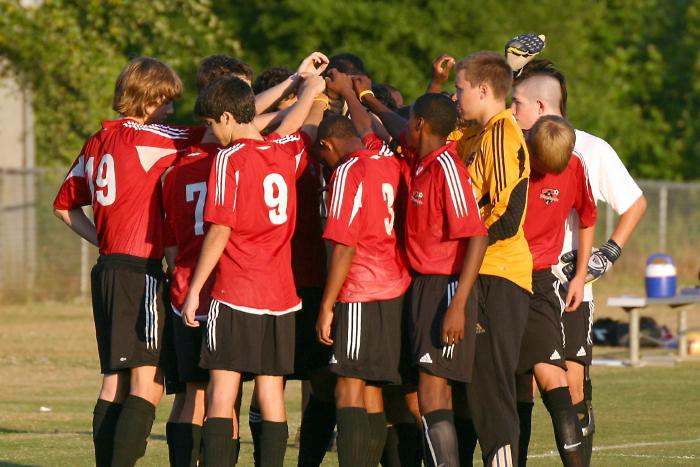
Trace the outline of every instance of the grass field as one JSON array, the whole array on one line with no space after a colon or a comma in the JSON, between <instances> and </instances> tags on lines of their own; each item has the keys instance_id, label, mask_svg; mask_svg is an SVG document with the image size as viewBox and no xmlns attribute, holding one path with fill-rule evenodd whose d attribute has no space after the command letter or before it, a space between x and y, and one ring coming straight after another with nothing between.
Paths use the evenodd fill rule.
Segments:
<instances>
[{"instance_id":1,"label":"grass field","mask_svg":"<svg viewBox=\"0 0 700 467\"><path fill-rule=\"evenodd\" d=\"M84 304L49 304L0 306L0 452L0 466L92 466L91 413L100 382L90 308ZM687 363L668 367L618 368L593 367L593 374L597 423L596 446L592 463L597 466L637 466L700 465L700 363ZM558 465L550 423L542 404L538 402L535 409L530 466ZM145 457L139 466L168 466L164 430L171 399L167 397L160 407ZM299 383L291 383L287 390L291 438L295 435L299 422ZM242 448L240 465L252 465L252 447L247 427L247 415L244 409L242 420ZM286 465L295 465L296 453L290 440ZM335 454L329 452L325 465L337 465ZM244 396L246 401L252 388L246 387Z\"/></svg>"}]
</instances>

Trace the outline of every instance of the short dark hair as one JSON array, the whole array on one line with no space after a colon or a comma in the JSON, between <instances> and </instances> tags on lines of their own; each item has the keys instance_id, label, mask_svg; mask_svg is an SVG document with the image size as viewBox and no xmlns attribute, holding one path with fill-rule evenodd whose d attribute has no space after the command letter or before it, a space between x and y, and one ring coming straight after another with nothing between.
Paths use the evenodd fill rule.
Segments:
<instances>
[{"instance_id":1,"label":"short dark hair","mask_svg":"<svg viewBox=\"0 0 700 467\"><path fill-rule=\"evenodd\" d=\"M339 72L350 75L367 75L363 61L357 55L350 53L342 53L330 57L328 66L326 72L332 69L337 69Z\"/></svg>"},{"instance_id":2,"label":"short dark hair","mask_svg":"<svg viewBox=\"0 0 700 467\"><path fill-rule=\"evenodd\" d=\"M469 82L472 87L479 85L483 82L487 82L491 88L495 98L501 99L505 99L512 85L512 79L513 72L503 56L494 52L486 51L482 51L471 54L459 61L455 67L455 73L465 72L464 78Z\"/></svg>"},{"instance_id":3,"label":"short dark hair","mask_svg":"<svg viewBox=\"0 0 700 467\"><path fill-rule=\"evenodd\" d=\"M394 111L397 109L397 105L391 93L389 86L383 84L377 83L372 83L372 91L377 99L390 109Z\"/></svg>"},{"instance_id":4,"label":"short dark hair","mask_svg":"<svg viewBox=\"0 0 700 467\"><path fill-rule=\"evenodd\" d=\"M205 58L200 62L197 73L197 88L201 90L217 77L225 75L233 75L252 80L254 72L251 66L244 62L235 58L225 55L212 55Z\"/></svg>"},{"instance_id":5,"label":"short dark hair","mask_svg":"<svg viewBox=\"0 0 700 467\"><path fill-rule=\"evenodd\" d=\"M252 87L256 95L283 82L290 77L293 73L291 70L285 67L272 67L265 70L259 74L252 86Z\"/></svg>"},{"instance_id":6,"label":"short dark hair","mask_svg":"<svg viewBox=\"0 0 700 467\"><path fill-rule=\"evenodd\" d=\"M447 137L456 127L458 117L458 113L456 103L442 93L428 93L419 97L412 106L414 117L423 119L428 122L434 133L442 137Z\"/></svg>"},{"instance_id":7,"label":"short dark hair","mask_svg":"<svg viewBox=\"0 0 700 467\"><path fill-rule=\"evenodd\" d=\"M216 78L200 91L195 106L195 114L203 118L211 118L218 122L222 114L225 112L231 113L237 122L243 124L252 122L256 114L255 103L255 96L250 86L238 77L231 75L224 75Z\"/></svg>"},{"instance_id":8,"label":"short dark hair","mask_svg":"<svg viewBox=\"0 0 700 467\"><path fill-rule=\"evenodd\" d=\"M552 61L545 59L538 59L530 62L524 66L519 75L513 82L514 87L528 79L537 76L541 76L550 77L556 79L559 83L561 91L560 112L563 117L566 117L567 113L567 88L565 76L561 71L557 69Z\"/></svg>"},{"instance_id":9,"label":"short dark hair","mask_svg":"<svg viewBox=\"0 0 700 467\"><path fill-rule=\"evenodd\" d=\"M341 115L329 114L320 122L317 133L317 140L332 138L332 137L341 139L354 137L358 138L360 137L350 119Z\"/></svg>"}]
</instances>

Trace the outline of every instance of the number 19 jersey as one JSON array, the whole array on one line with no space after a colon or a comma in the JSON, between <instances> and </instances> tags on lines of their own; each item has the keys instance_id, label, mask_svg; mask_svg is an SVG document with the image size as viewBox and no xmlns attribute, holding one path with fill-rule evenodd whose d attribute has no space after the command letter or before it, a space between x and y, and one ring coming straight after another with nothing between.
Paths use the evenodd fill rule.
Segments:
<instances>
[{"instance_id":1,"label":"number 19 jersey","mask_svg":"<svg viewBox=\"0 0 700 467\"><path fill-rule=\"evenodd\" d=\"M296 194L295 185L297 174L301 174L306 164L306 149L310 144L305 133L296 133L282 138L272 133L266 140L240 139L218 153L211 168L204 218L206 222L231 227L231 235L217 266L212 297L236 310L256 314L280 314L292 312L302 308L297 295L291 265L291 242L296 220Z\"/></svg>"}]
</instances>

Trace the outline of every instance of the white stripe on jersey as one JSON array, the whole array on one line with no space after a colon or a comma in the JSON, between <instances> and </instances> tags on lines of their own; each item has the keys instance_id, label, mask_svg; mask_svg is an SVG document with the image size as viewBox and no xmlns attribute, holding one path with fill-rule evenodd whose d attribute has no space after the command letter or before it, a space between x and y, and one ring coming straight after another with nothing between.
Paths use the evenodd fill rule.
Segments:
<instances>
[{"instance_id":1,"label":"white stripe on jersey","mask_svg":"<svg viewBox=\"0 0 700 467\"><path fill-rule=\"evenodd\" d=\"M234 153L241 149L244 145L240 143L229 148L221 149L217 155L215 163L216 165L216 180L215 201L215 205L223 205L225 200L226 174L226 170L229 157Z\"/></svg>"},{"instance_id":2,"label":"white stripe on jersey","mask_svg":"<svg viewBox=\"0 0 700 467\"><path fill-rule=\"evenodd\" d=\"M122 126L140 131L146 131L171 139L188 139L188 131L163 125L145 125L130 121L125 121Z\"/></svg>"},{"instance_id":3,"label":"white stripe on jersey","mask_svg":"<svg viewBox=\"0 0 700 467\"><path fill-rule=\"evenodd\" d=\"M77 162L69 172L66 177L64 181L70 178L75 177L85 177L85 155L80 155Z\"/></svg>"},{"instance_id":4,"label":"white stripe on jersey","mask_svg":"<svg viewBox=\"0 0 700 467\"><path fill-rule=\"evenodd\" d=\"M350 218L347 226L351 225L355 217L359 210L362 206L362 197L363 185L361 181L360 183L353 202L353 206Z\"/></svg>"},{"instance_id":5,"label":"white stripe on jersey","mask_svg":"<svg viewBox=\"0 0 700 467\"><path fill-rule=\"evenodd\" d=\"M273 142L277 144L285 144L301 140L301 138L299 134L291 134L293 135L288 135L277 139L272 141Z\"/></svg>"},{"instance_id":6,"label":"white stripe on jersey","mask_svg":"<svg viewBox=\"0 0 700 467\"><path fill-rule=\"evenodd\" d=\"M457 169L451 157L446 152L438 156L438 160L442 167L445 174L446 179L451 195L453 205L457 217L462 217L467 215L467 207L462 185L459 180Z\"/></svg>"},{"instance_id":7,"label":"white stripe on jersey","mask_svg":"<svg viewBox=\"0 0 700 467\"><path fill-rule=\"evenodd\" d=\"M347 177L347 173L352 166L360 159L356 157L350 159L336 169L336 177L334 181L331 209L330 216L337 218L340 218L343 197L344 195L345 182Z\"/></svg>"}]
</instances>

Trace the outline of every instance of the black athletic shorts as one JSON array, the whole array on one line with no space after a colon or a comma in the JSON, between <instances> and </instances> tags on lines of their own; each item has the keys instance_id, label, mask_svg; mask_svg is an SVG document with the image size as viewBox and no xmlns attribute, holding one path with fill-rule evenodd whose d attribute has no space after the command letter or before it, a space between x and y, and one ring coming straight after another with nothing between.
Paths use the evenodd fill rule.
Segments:
<instances>
[{"instance_id":1,"label":"black athletic shorts","mask_svg":"<svg viewBox=\"0 0 700 467\"><path fill-rule=\"evenodd\" d=\"M332 348L319 342L316 333L316 323L319 313L321 300L323 292L323 288L301 288L296 291L302 301L302 308L295 313L296 330L295 345L295 358L294 373L286 378L291 379L308 380L313 371L328 366Z\"/></svg>"},{"instance_id":2,"label":"black athletic shorts","mask_svg":"<svg viewBox=\"0 0 700 467\"><path fill-rule=\"evenodd\" d=\"M209 381L209 374L207 370L199 367L200 355L202 347L202 341L206 328L206 321L199 321L200 327L189 327L184 324L181 316L173 311L170 314L172 321L172 333L175 351L177 374L177 380L183 384L190 383L205 383Z\"/></svg>"},{"instance_id":3,"label":"black athletic shorts","mask_svg":"<svg viewBox=\"0 0 700 467\"><path fill-rule=\"evenodd\" d=\"M336 302L334 309L334 336L333 353L330 360L330 371L339 376L356 378L375 383L399 384L401 380L399 372L399 365L401 349L401 319L403 295L394 299L361 303Z\"/></svg>"},{"instance_id":4,"label":"black athletic shorts","mask_svg":"<svg viewBox=\"0 0 700 467\"><path fill-rule=\"evenodd\" d=\"M200 367L211 370L218 369L234 371L251 375L261 375L284 376L294 372L295 335L295 312L278 315L250 313L235 309L213 298L207 320L206 337L202 341Z\"/></svg>"},{"instance_id":5,"label":"black athletic shorts","mask_svg":"<svg viewBox=\"0 0 700 467\"><path fill-rule=\"evenodd\" d=\"M443 317L457 288L458 276L436 275L416 275L413 279L410 295L411 309L408 331L411 342L413 362L421 371L453 381L470 382L473 368L477 315L478 293L476 286L472 289L467 304L464 335L464 339L458 343L449 345L442 345L441 334Z\"/></svg>"},{"instance_id":6,"label":"black athletic shorts","mask_svg":"<svg viewBox=\"0 0 700 467\"><path fill-rule=\"evenodd\" d=\"M565 305L565 295L562 295L562 289L559 281L549 269L532 271L533 294L530 299L527 323L521 346L520 356L518 366L518 373L530 372L536 363L548 363L566 369L565 362L563 326L562 317Z\"/></svg>"},{"instance_id":7,"label":"black athletic shorts","mask_svg":"<svg viewBox=\"0 0 700 467\"><path fill-rule=\"evenodd\" d=\"M163 337L165 324L165 309L162 295L164 280L161 261L135 257L121 254L100 255L91 273L92 296L93 312L101 371L105 374L127 369L144 366L157 366L164 367Z\"/></svg>"},{"instance_id":8,"label":"black athletic shorts","mask_svg":"<svg viewBox=\"0 0 700 467\"><path fill-rule=\"evenodd\" d=\"M594 301L584 302L574 312L564 313L563 323L564 327L565 347L566 359L574 361L586 366L591 365L593 345L592 336L592 326L594 315Z\"/></svg>"}]
</instances>

